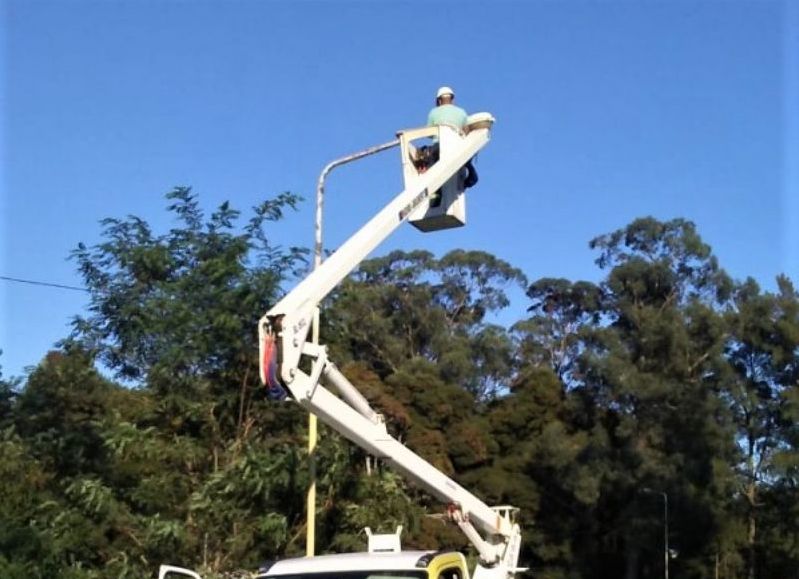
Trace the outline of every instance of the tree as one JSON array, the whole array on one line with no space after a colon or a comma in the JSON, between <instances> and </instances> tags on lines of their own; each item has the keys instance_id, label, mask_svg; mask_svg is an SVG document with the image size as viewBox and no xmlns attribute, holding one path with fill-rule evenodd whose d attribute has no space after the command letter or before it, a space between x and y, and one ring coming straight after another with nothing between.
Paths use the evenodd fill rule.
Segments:
<instances>
[{"instance_id":1,"label":"tree","mask_svg":"<svg viewBox=\"0 0 799 579\"><path fill-rule=\"evenodd\" d=\"M510 504L521 509L524 540L522 556L525 565L533 568L537 576L553 579L581 574L581 555L586 546L581 517L588 513L597 500L598 482L590 467L584 462L588 437L570 424L572 416L567 397L560 381L550 368L530 365L522 368L514 380L507 395L490 403L486 415L490 433L497 444L487 461L478 468L464 473L464 482L478 490L478 494L491 504Z\"/></svg>"},{"instance_id":2,"label":"tree","mask_svg":"<svg viewBox=\"0 0 799 579\"><path fill-rule=\"evenodd\" d=\"M19 379L4 379L2 371L2 365L0 365L0 430L5 430L11 423L12 411L20 381ZM0 355L2 355L2 349L0 349Z\"/></svg>"},{"instance_id":3,"label":"tree","mask_svg":"<svg viewBox=\"0 0 799 579\"><path fill-rule=\"evenodd\" d=\"M0 486L3 490L3 499L0 503L0 576L11 578L35 577L37 571L52 571L58 569L53 563L57 555L44 530L38 526L34 515L42 504L51 498L48 489L52 476L31 454L23 441L15 431L13 425L0 430Z\"/></svg>"},{"instance_id":4,"label":"tree","mask_svg":"<svg viewBox=\"0 0 799 579\"><path fill-rule=\"evenodd\" d=\"M778 280L778 294L763 293L751 277L736 288L733 310L728 314L732 334L727 343L727 355L731 369L731 376L723 395L735 420L741 457L737 467L742 495L745 499L746 537L746 576L751 579L757 576L757 550L765 555L770 549L759 540L758 530L762 507L761 494L766 493L777 499L785 492L769 491L773 486L785 489L783 477L791 472L790 464L796 464L796 451L790 447L790 434L795 428L791 413L790 402L798 373L797 352L799 348L799 298L790 281L782 275Z\"/></svg>"},{"instance_id":5,"label":"tree","mask_svg":"<svg viewBox=\"0 0 799 579\"><path fill-rule=\"evenodd\" d=\"M653 530L658 528L659 511L641 506L640 489L646 487L669 493L674 521L672 528L682 539L673 545L682 552L678 565L689 569L693 559L705 559L713 548L708 542L715 524L716 504L725 496L727 476L723 467L731 455L729 419L714 393L722 381L724 324L717 310L730 296L731 281L719 266L708 245L701 240L692 223L679 219L663 222L648 218L636 220L623 229L594 239L590 245L601 252L596 264L610 270L604 285L606 326L594 332L582 369L589 398L602 409L600 420L607 434L612 452L608 457L616 464L608 498L616 511L615 521L624 549L627 577L636 577L640 551L652 543ZM649 521L641 517L647 511ZM680 512L692 514L681 518Z\"/></svg>"},{"instance_id":6,"label":"tree","mask_svg":"<svg viewBox=\"0 0 799 579\"><path fill-rule=\"evenodd\" d=\"M533 302L527 311L534 314L528 319L518 323L513 328L520 343L519 354L526 364L539 365L549 366L566 386L576 386L580 381L573 374L578 357L583 352L581 334L588 328L595 327L599 324L602 312L602 289L589 282L570 282L564 279L543 278L530 285L527 290L527 295Z\"/></svg>"},{"instance_id":7,"label":"tree","mask_svg":"<svg viewBox=\"0 0 799 579\"><path fill-rule=\"evenodd\" d=\"M582 480L583 516L575 512L576 521L584 521L578 532L592 535L593 546L581 551L603 562L609 575L635 577L641 572L650 573L640 555L655 543L662 517L640 490L646 487L668 492L673 510L691 512L691 527L679 528L681 557L677 564L689 569L693 560L703 559L711 548L706 542L717 522L718 504L726 491L725 459L731 456L729 421L714 392L719 389L723 369L724 323L717 311L728 299L732 284L690 222L678 219L666 222L643 217L624 228L592 240L589 246L600 251L597 263L608 275L599 286L585 282L543 279L531 285L527 293L533 300L530 319L516 326L525 363L554 370L562 383L568 415L564 432L573 439L579 452L575 457L586 469L582 478L574 475L568 480Z\"/></svg>"},{"instance_id":8,"label":"tree","mask_svg":"<svg viewBox=\"0 0 799 579\"><path fill-rule=\"evenodd\" d=\"M183 553L184 560L215 571L235 565L253 565L266 554L254 546L279 551L287 546L286 536L301 510L301 500L286 500L298 493L300 462L293 444L301 438L295 409L268 405L257 383L257 346L255 320L278 298L282 284L304 264L304 250L276 246L267 235L266 225L297 204L299 198L286 192L254 208L252 217L240 230L236 224L241 214L226 202L206 218L195 195L187 188L177 188L166 196L178 225L165 234L155 234L147 223L136 217L103 220L105 241L91 248L80 244L73 254L90 292L89 316L75 318L73 335L63 344L67 352L82 351L138 390L138 410L93 421L95 432L99 431L98 448L110 463L108 476L78 477L66 493L80 502L82 497L108 497L106 514L129 512L129 542L142 558L153 562Z\"/></svg>"},{"instance_id":9,"label":"tree","mask_svg":"<svg viewBox=\"0 0 799 579\"><path fill-rule=\"evenodd\" d=\"M367 261L330 297L332 309L325 317L325 335L339 358L364 361L383 378L423 359L435 364L438 374L444 381L461 385L481 399L492 396L512 373L512 344L506 332L497 326L485 323L485 316L507 306L509 302L503 287L509 284L522 284L526 282L522 273L505 262L483 252L456 250L437 260L428 251L392 252L388 256Z\"/></svg>"},{"instance_id":10,"label":"tree","mask_svg":"<svg viewBox=\"0 0 799 579\"><path fill-rule=\"evenodd\" d=\"M521 560L543 579L662 576L662 492L668 495L673 577L724 579L793 577L799 564L799 296L788 278L778 277L776 292L763 292L754 282L732 283L689 221L644 218L592 241L603 277L597 283L544 278L526 287L531 307L511 331L488 322L489 315L508 305L507 284L527 284L522 272L483 252L456 251L439 258L425 251L397 252L366 262L326 300L322 335L339 367L384 416L389 432L490 503L520 506L525 538ZM265 230L297 201L287 193L265 203L239 228L239 213L225 203L207 218L191 191L180 187L169 195L176 227L161 235L137 217L105 220L104 241L93 247L80 246L73 254L91 292L89 314L75 319L73 334L23 381L0 379L0 574L4 577L139 577L166 561L200 568L209 578L256 565L263 559L300 554L304 532L304 494L309 474L303 459L305 417L298 405L268 403L257 381L256 322L303 263L303 251L274 245ZM324 429L318 452L319 551L363 549L363 525L383 533L403 524L405 544L422 548L466 547L463 535L426 514L441 507L349 442Z\"/></svg>"}]
</instances>

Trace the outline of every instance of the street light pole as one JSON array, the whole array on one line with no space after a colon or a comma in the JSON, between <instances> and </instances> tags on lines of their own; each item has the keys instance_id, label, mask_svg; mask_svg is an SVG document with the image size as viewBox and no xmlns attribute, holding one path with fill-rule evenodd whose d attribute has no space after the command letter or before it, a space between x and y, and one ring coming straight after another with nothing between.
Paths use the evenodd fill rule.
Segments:
<instances>
[{"instance_id":1,"label":"street light pole","mask_svg":"<svg viewBox=\"0 0 799 579\"><path fill-rule=\"evenodd\" d=\"M314 257L313 266L315 271L321 264L323 250L322 239L322 222L325 184L327 176L332 169L339 166L388 149L400 145L399 138L393 141L387 142L341 158L333 161L325 166L318 180L316 195L315 230ZM316 493L316 464L315 455L318 435L316 414L309 413L308 432L309 485L306 497L306 556L311 557L315 555L315 515ZM319 344L319 307L315 309L312 325L312 343Z\"/></svg>"}]
</instances>

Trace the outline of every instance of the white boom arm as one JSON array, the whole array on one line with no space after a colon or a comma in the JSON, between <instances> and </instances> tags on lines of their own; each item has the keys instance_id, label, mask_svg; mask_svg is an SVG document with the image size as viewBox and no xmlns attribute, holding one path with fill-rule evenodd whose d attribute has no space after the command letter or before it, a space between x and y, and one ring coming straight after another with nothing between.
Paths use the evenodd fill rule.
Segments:
<instances>
[{"instance_id":1,"label":"white boom arm","mask_svg":"<svg viewBox=\"0 0 799 579\"><path fill-rule=\"evenodd\" d=\"M373 411L365 399L327 357L326 347L306 341L316 308L321 300L385 239L406 220L419 219L429 211L434 191L456 189L457 199L448 202L463 201L462 168L489 140L490 122L463 135L448 127L432 127L399 133L405 166L405 189L347 241L332 255L263 316L259 323L261 378L272 392L285 390L295 400L329 426L371 454L392 464L394 468L450 506L450 515L478 549L481 563L475 573L476 579L506 579L516 571L520 544L519 526L513 522L514 509L507 507L490 507L388 434L382 417ZM409 140L426 136L438 137L440 159L422 174L411 168L409 156L414 149ZM308 371L299 368L302 358L309 360ZM341 397L335 395L319 382L337 389Z\"/></svg>"}]
</instances>

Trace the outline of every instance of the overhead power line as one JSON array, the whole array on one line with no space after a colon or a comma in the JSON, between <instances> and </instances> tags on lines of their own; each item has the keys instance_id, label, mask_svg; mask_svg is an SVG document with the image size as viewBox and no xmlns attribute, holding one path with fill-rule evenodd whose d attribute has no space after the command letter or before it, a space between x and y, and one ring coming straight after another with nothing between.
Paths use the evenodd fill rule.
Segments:
<instances>
[{"instance_id":1,"label":"overhead power line","mask_svg":"<svg viewBox=\"0 0 799 579\"><path fill-rule=\"evenodd\" d=\"M23 279L6 276L0 276L0 280L3 280L18 283L23 283L33 285L69 290L87 292L90 290L80 287L54 283Z\"/></svg>"}]
</instances>

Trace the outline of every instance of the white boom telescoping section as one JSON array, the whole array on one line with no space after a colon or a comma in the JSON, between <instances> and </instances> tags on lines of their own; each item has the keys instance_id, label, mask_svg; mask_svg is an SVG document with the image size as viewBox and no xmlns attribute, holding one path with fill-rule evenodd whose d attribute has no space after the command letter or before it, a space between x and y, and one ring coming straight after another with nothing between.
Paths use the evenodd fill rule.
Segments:
<instances>
[{"instance_id":1,"label":"white boom telescoping section","mask_svg":"<svg viewBox=\"0 0 799 579\"><path fill-rule=\"evenodd\" d=\"M466 221L463 195L464 165L488 143L494 118L485 112L469 118L474 120L464 133L446 126L421 128L398 133L402 154L405 188L333 254L264 315L259 322L261 379L273 394L286 393L329 426L371 454L383 460L449 506L449 513L479 551L480 563L474 573L475 579L508 579L516 572L521 538L519 527L514 521L515 508L507 507L490 507L388 434L382 417L371 408L367 401L327 357L326 347L308 342L308 334L318 304L383 241L406 220L425 231L461 225ZM418 169L413 161L419 152L411 142L423 138L433 138L439 159L429 167ZM310 361L302 366L309 371L299 368L302 359ZM327 388L335 388L340 398Z\"/></svg>"}]
</instances>

